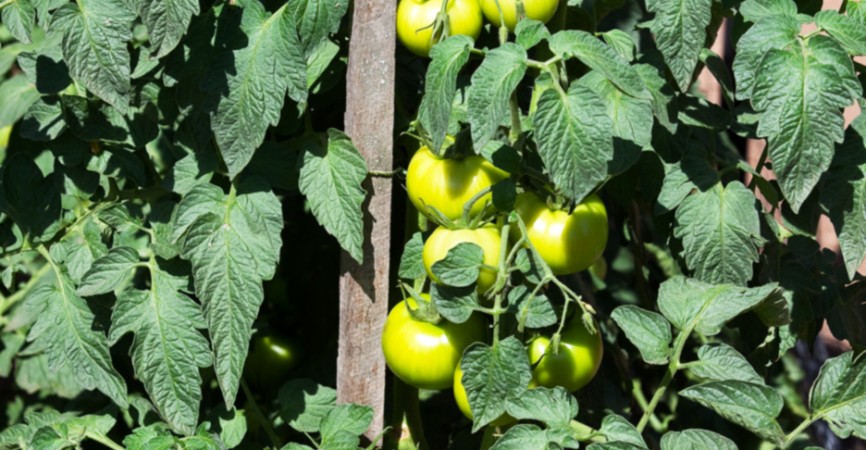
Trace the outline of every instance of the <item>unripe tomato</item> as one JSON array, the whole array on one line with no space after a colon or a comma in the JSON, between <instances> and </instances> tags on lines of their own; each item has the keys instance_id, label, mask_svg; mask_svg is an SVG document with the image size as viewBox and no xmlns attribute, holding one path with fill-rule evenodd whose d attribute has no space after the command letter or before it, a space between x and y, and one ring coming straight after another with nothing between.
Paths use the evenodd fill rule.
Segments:
<instances>
[{"instance_id":1,"label":"unripe tomato","mask_svg":"<svg viewBox=\"0 0 866 450\"><path fill-rule=\"evenodd\" d=\"M506 27L513 31L518 21L517 12L516 0L480 0L481 9L487 20L497 26L501 26L499 10L496 5L498 1ZM523 4L526 18L537 20L546 23L553 17L557 10L559 5L559 0L524 0Z\"/></svg>"},{"instance_id":2,"label":"unripe tomato","mask_svg":"<svg viewBox=\"0 0 866 450\"><path fill-rule=\"evenodd\" d=\"M501 251L501 238L499 228L491 223L476 229L456 229L452 230L442 226L438 227L426 240L423 248L422 259L425 268L430 278L435 282L440 283L432 271L433 264L445 258L450 249L461 243L468 242L480 246L483 252L483 263L488 266L498 267ZM477 283L478 292L485 292L495 283L498 271L482 267Z\"/></svg>"},{"instance_id":3,"label":"unripe tomato","mask_svg":"<svg viewBox=\"0 0 866 450\"><path fill-rule=\"evenodd\" d=\"M464 204L479 192L508 177L507 173L497 168L480 156L474 155L459 159L446 159L437 157L426 146L422 146L412 158L407 170L407 186L408 196L417 209L432 218L436 217L427 207L433 207L449 219L456 220L462 216ZM473 204L471 214L479 214L486 204L492 201L492 196L487 194Z\"/></svg>"},{"instance_id":4,"label":"unripe tomato","mask_svg":"<svg viewBox=\"0 0 866 450\"><path fill-rule=\"evenodd\" d=\"M273 333L258 333L253 339L245 364L244 375L251 385L259 389L275 389L287 381L289 372L297 365L300 354L300 347L292 340Z\"/></svg>"},{"instance_id":5,"label":"unripe tomato","mask_svg":"<svg viewBox=\"0 0 866 450\"><path fill-rule=\"evenodd\" d=\"M544 261L549 265L554 274L561 275L570 274L587 269L602 255L607 242L608 234L607 211L600 198L594 194L589 196L570 213L560 210L553 210L534 193L526 192L519 194L515 203L515 209L526 224L528 238Z\"/></svg>"},{"instance_id":6,"label":"unripe tomato","mask_svg":"<svg viewBox=\"0 0 866 450\"><path fill-rule=\"evenodd\" d=\"M4 149L8 146L9 140L12 130L12 125L7 125L7 126L0 128L0 149Z\"/></svg>"},{"instance_id":7,"label":"unripe tomato","mask_svg":"<svg viewBox=\"0 0 866 450\"><path fill-rule=\"evenodd\" d=\"M570 391L576 391L584 386L594 377L600 366L603 354L603 342L599 331L592 335L584 325L578 314L562 331L558 353L554 355L552 347L547 354L550 338L546 336L537 336L530 343L528 352L530 363L533 367L533 385L549 387L561 386Z\"/></svg>"},{"instance_id":8,"label":"unripe tomato","mask_svg":"<svg viewBox=\"0 0 866 450\"><path fill-rule=\"evenodd\" d=\"M393 307L386 320L382 334L382 347L386 362L393 373L407 384L424 389L444 389L452 386L454 373L464 350L473 342L483 340L485 333L485 325L481 316L473 315L468 320L460 325L443 320L436 324L420 321L412 317L407 308L407 304L414 309L418 305L411 296ZM429 294L422 294L423 298L429 302Z\"/></svg>"},{"instance_id":9,"label":"unripe tomato","mask_svg":"<svg viewBox=\"0 0 866 450\"><path fill-rule=\"evenodd\" d=\"M397 35L402 44L413 53L423 57L428 56L433 43L433 24L441 8L441 0L400 0L397 10ZM476 0L449 0L446 9L448 17L449 35L463 35L470 36L474 40L478 38L483 22L480 8Z\"/></svg>"},{"instance_id":10,"label":"unripe tomato","mask_svg":"<svg viewBox=\"0 0 866 450\"><path fill-rule=\"evenodd\" d=\"M453 391L456 403L461 412L469 419L473 421L473 414L472 414L468 399L467 394L462 381L463 372L461 367L459 364L454 374L453 387ZM515 419L506 413L491 422L490 425L496 427L510 424L516 422Z\"/></svg>"}]
</instances>

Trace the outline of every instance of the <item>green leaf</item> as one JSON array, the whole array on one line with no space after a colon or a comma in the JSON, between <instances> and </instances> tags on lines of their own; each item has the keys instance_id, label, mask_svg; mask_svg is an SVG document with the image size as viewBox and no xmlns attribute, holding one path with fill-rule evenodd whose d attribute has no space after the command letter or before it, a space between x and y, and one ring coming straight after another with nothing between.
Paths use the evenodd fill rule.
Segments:
<instances>
[{"instance_id":1,"label":"green leaf","mask_svg":"<svg viewBox=\"0 0 866 450\"><path fill-rule=\"evenodd\" d=\"M550 33L543 23L537 20L529 19L527 18L518 22L515 28L515 41L526 50L528 50L537 45L542 41L550 37Z\"/></svg>"},{"instance_id":2,"label":"green leaf","mask_svg":"<svg viewBox=\"0 0 866 450\"><path fill-rule=\"evenodd\" d=\"M548 450L552 448L549 445L550 441L546 432L536 425L528 424L519 424L507 430L502 436L489 450Z\"/></svg>"},{"instance_id":3,"label":"green leaf","mask_svg":"<svg viewBox=\"0 0 866 450\"><path fill-rule=\"evenodd\" d=\"M764 384L764 380L755 370L742 354L732 347L723 343L703 345L698 351L698 360L688 363L688 369L697 377L711 381L739 380L757 384Z\"/></svg>"},{"instance_id":4,"label":"green leaf","mask_svg":"<svg viewBox=\"0 0 866 450\"><path fill-rule=\"evenodd\" d=\"M760 217L756 208L757 201L753 193L739 181L734 181L723 187L720 182L707 191L694 193L685 199L676 212L677 225L674 231L674 236L682 240L684 258L688 267L692 270L696 278L711 283L727 283L744 285L753 277L753 264L758 261L758 244L761 240L760 235Z\"/></svg>"},{"instance_id":5,"label":"green leaf","mask_svg":"<svg viewBox=\"0 0 866 450\"><path fill-rule=\"evenodd\" d=\"M319 432L321 422L328 412L334 408L336 403L336 390L320 385L308 379L296 379L288 382L280 390L278 396L278 402L280 406L280 417L294 429L300 432L311 433Z\"/></svg>"},{"instance_id":6,"label":"green leaf","mask_svg":"<svg viewBox=\"0 0 866 450\"><path fill-rule=\"evenodd\" d=\"M539 292L534 295L526 285L520 284L511 289L508 293L508 311L515 315L518 321L523 323L527 328L541 328L553 325L557 322L558 318L550 301L545 295Z\"/></svg>"},{"instance_id":7,"label":"green leaf","mask_svg":"<svg viewBox=\"0 0 866 450\"><path fill-rule=\"evenodd\" d=\"M60 196L50 178L43 176L39 168L32 159L24 155L8 158L3 164L2 181L2 189L6 212L15 222L22 232L33 240L38 240L42 237L50 235L57 229L61 213Z\"/></svg>"},{"instance_id":8,"label":"green leaf","mask_svg":"<svg viewBox=\"0 0 866 450\"><path fill-rule=\"evenodd\" d=\"M478 149L483 148L496 132L500 124L509 114L509 99L526 72L526 50L514 43L507 43L488 52L480 66L473 73L467 95L468 115L474 147Z\"/></svg>"},{"instance_id":9,"label":"green leaf","mask_svg":"<svg viewBox=\"0 0 866 450\"><path fill-rule=\"evenodd\" d=\"M707 35L707 26L711 23L712 13L712 0L683 0L678 2L658 0L647 1L647 7L649 11L655 13L655 17L650 23L650 29L655 37L656 44L663 55L665 62L671 71L681 92L686 92L690 86L697 63Z\"/></svg>"},{"instance_id":10,"label":"green leaf","mask_svg":"<svg viewBox=\"0 0 866 450\"><path fill-rule=\"evenodd\" d=\"M588 446L586 450L644 450L647 448L644 446L640 446L626 442L617 441L613 442L599 443L594 443Z\"/></svg>"},{"instance_id":11,"label":"green leaf","mask_svg":"<svg viewBox=\"0 0 866 450\"><path fill-rule=\"evenodd\" d=\"M347 12L349 2L345 0L328 1L324 0L289 0L288 5L289 10L294 17L301 45L305 55L309 56L328 36L339 31L341 20Z\"/></svg>"},{"instance_id":12,"label":"green leaf","mask_svg":"<svg viewBox=\"0 0 866 450\"><path fill-rule=\"evenodd\" d=\"M704 383L682 390L679 394L713 410L726 419L751 431L763 438L779 443L785 435L776 419L783 408L783 400L780 394L773 389L766 386L740 381L729 380Z\"/></svg>"},{"instance_id":13,"label":"green leaf","mask_svg":"<svg viewBox=\"0 0 866 450\"><path fill-rule=\"evenodd\" d=\"M31 0L13 0L2 9L2 23L17 40L27 44L31 43L31 33L34 26L36 15L36 10Z\"/></svg>"},{"instance_id":14,"label":"green leaf","mask_svg":"<svg viewBox=\"0 0 866 450\"><path fill-rule=\"evenodd\" d=\"M665 174L661 190L656 200L656 214L675 210L681 206L686 197L696 190L707 191L714 187L719 181L719 175L707 160L704 152L696 148L689 148L683 155L681 160L671 164L663 162Z\"/></svg>"},{"instance_id":15,"label":"green leaf","mask_svg":"<svg viewBox=\"0 0 866 450\"><path fill-rule=\"evenodd\" d=\"M234 403L252 332L252 325L263 298L262 281L273 277L282 244L280 233L283 225L281 203L261 179L251 178L243 182L238 188L223 199L218 198L221 191L211 185L199 185L180 201L176 210L174 235L181 244L183 258L191 262L194 276L196 294L203 302L215 358L215 371L228 408Z\"/></svg>"},{"instance_id":16,"label":"green leaf","mask_svg":"<svg viewBox=\"0 0 866 450\"><path fill-rule=\"evenodd\" d=\"M156 58L162 58L174 49L186 33L193 16L199 14L199 3L195 0L139 0L139 10L143 22L148 30L148 36L151 46L151 50Z\"/></svg>"},{"instance_id":17,"label":"green leaf","mask_svg":"<svg viewBox=\"0 0 866 450\"><path fill-rule=\"evenodd\" d=\"M678 126L677 119L677 114L674 101L675 93L674 89L668 84L660 69L648 64L637 64L635 68L652 96L652 103L653 112L660 124L668 130L672 134L676 132Z\"/></svg>"},{"instance_id":18,"label":"green leaf","mask_svg":"<svg viewBox=\"0 0 866 450\"><path fill-rule=\"evenodd\" d=\"M33 103L24 115L20 127L20 134L24 137L31 140L45 142L55 140L66 128L61 105L57 98L43 97Z\"/></svg>"},{"instance_id":19,"label":"green leaf","mask_svg":"<svg viewBox=\"0 0 866 450\"><path fill-rule=\"evenodd\" d=\"M751 98L753 88L756 84L758 71L765 54L773 49L782 49L796 42L800 29L800 24L795 17L784 15L772 15L759 21L741 36L736 46L735 58L732 65L737 88L736 96L740 101Z\"/></svg>"},{"instance_id":20,"label":"green leaf","mask_svg":"<svg viewBox=\"0 0 866 450\"><path fill-rule=\"evenodd\" d=\"M522 343L513 336L507 338L492 346L478 342L466 349L460 364L463 371L463 384L466 390L468 400L473 416L473 433L505 413L505 399L525 392L531 378L528 356Z\"/></svg>"},{"instance_id":21,"label":"green leaf","mask_svg":"<svg viewBox=\"0 0 866 450\"><path fill-rule=\"evenodd\" d=\"M308 90L313 90L313 94L322 85L321 81L325 75L326 71L334 60L338 55L340 50L340 46L328 40L325 40L306 56L307 73L306 85ZM331 77L325 77L326 79Z\"/></svg>"},{"instance_id":22,"label":"green leaf","mask_svg":"<svg viewBox=\"0 0 866 450\"><path fill-rule=\"evenodd\" d=\"M359 265L363 260L364 227L362 206L366 193L361 185L367 174L366 163L347 135L335 129L329 129L327 148L320 146L307 146L301 156L299 186L300 190L309 200L311 209L318 222L323 225L328 232L337 239L341 246Z\"/></svg>"},{"instance_id":23,"label":"green leaf","mask_svg":"<svg viewBox=\"0 0 866 450\"><path fill-rule=\"evenodd\" d=\"M718 334L725 323L740 314L755 307L765 301L770 301L781 293L775 283L753 288L749 288L732 285L712 285L693 279L677 276L661 284L658 297L658 306L664 316L679 330L694 330L706 336Z\"/></svg>"},{"instance_id":24,"label":"green leaf","mask_svg":"<svg viewBox=\"0 0 866 450\"><path fill-rule=\"evenodd\" d=\"M483 250L479 245L469 242L462 242L449 249L445 258L434 263L431 268L433 274L443 284L455 287L464 287L472 285L478 278L484 258Z\"/></svg>"},{"instance_id":25,"label":"green leaf","mask_svg":"<svg viewBox=\"0 0 866 450\"><path fill-rule=\"evenodd\" d=\"M672 338L670 323L660 314L631 305L624 305L616 308L610 316L625 333L630 342L638 348L644 361L649 364L667 364L671 351L670 345Z\"/></svg>"},{"instance_id":26,"label":"green leaf","mask_svg":"<svg viewBox=\"0 0 866 450\"><path fill-rule=\"evenodd\" d=\"M3 81L0 85L0 102L3 106L0 110L0 128L13 124L23 117L30 107L39 99L40 95L33 83L29 82L25 76L19 74Z\"/></svg>"},{"instance_id":27,"label":"green leaf","mask_svg":"<svg viewBox=\"0 0 866 450\"><path fill-rule=\"evenodd\" d=\"M866 424L862 419L866 413L866 358L856 358L851 350L839 356L827 360L822 367L810 391L809 403L814 417L826 420L835 434L842 438L846 438L853 435L862 439L866 437Z\"/></svg>"},{"instance_id":28,"label":"green leaf","mask_svg":"<svg viewBox=\"0 0 866 450\"><path fill-rule=\"evenodd\" d=\"M607 114L607 107L596 94L584 87L573 83L567 94L554 89L548 89L541 94L533 121L540 156L555 185L572 200L579 201L590 193L606 178L608 161L613 158L612 123Z\"/></svg>"},{"instance_id":29,"label":"green leaf","mask_svg":"<svg viewBox=\"0 0 866 450\"><path fill-rule=\"evenodd\" d=\"M256 149L262 142L269 125L277 125L287 92L292 99L298 102L306 101L306 64L292 13L286 4L271 16L258 0L239 0L226 6L220 14L215 46L221 50L216 54L204 86L212 106L212 128L230 176L234 178L249 162Z\"/></svg>"},{"instance_id":30,"label":"green leaf","mask_svg":"<svg viewBox=\"0 0 866 450\"><path fill-rule=\"evenodd\" d=\"M52 28L63 32L62 47L64 60L73 79L81 83L87 90L125 114L129 106L130 82L130 57L126 43L131 39L131 23L137 15L121 0L82 0L75 3L66 3L52 15Z\"/></svg>"},{"instance_id":31,"label":"green leaf","mask_svg":"<svg viewBox=\"0 0 866 450\"><path fill-rule=\"evenodd\" d=\"M75 293L75 287L67 275L54 265L54 282L40 285L30 294L33 298L27 305L39 313L36 321L28 335L28 341L33 342L48 355L51 369L55 371L66 371L74 376L78 384L89 390L98 389L121 407L127 407L126 386L123 379L112 366L108 342L103 331L94 327L95 317L87 303Z\"/></svg>"},{"instance_id":32,"label":"green leaf","mask_svg":"<svg viewBox=\"0 0 866 450\"><path fill-rule=\"evenodd\" d=\"M99 227L91 220L87 220L77 226L70 228L59 244L53 246L51 250L56 262L63 263L68 274L74 283L78 284L91 267L94 261L106 255L108 250L103 242ZM63 254L61 259L58 254L61 250Z\"/></svg>"},{"instance_id":33,"label":"green leaf","mask_svg":"<svg viewBox=\"0 0 866 450\"><path fill-rule=\"evenodd\" d=\"M332 408L322 419L320 426L320 430L323 440L327 440L339 432L347 432L356 436L363 434L371 424L373 417L372 407L353 404L343 404Z\"/></svg>"},{"instance_id":34,"label":"green leaf","mask_svg":"<svg viewBox=\"0 0 866 450\"><path fill-rule=\"evenodd\" d=\"M746 21L756 23L768 17L788 16L795 17L797 13L797 6L795 2L791 0L744 0L738 9L740 13Z\"/></svg>"},{"instance_id":35,"label":"green leaf","mask_svg":"<svg viewBox=\"0 0 866 450\"><path fill-rule=\"evenodd\" d=\"M540 421L550 428L567 427L571 421L578 413L578 404L574 396L562 387L552 388L539 387L525 391L518 396L508 399L505 406L509 415L519 420L526 419Z\"/></svg>"},{"instance_id":36,"label":"green leaf","mask_svg":"<svg viewBox=\"0 0 866 450\"><path fill-rule=\"evenodd\" d=\"M135 336L131 351L132 360L137 378L141 380L160 414L172 429L180 434L189 435L194 433L198 422L199 408L202 399L199 367L209 367L213 362L207 339L198 330L206 327L200 306L181 292L188 286L188 279L175 277L163 271L154 261L150 265L150 289L146 291L130 289L119 295L112 316L112 326L109 338L112 343L117 343L124 334L132 332Z\"/></svg>"},{"instance_id":37,"label":"green leaf","mask_svg":"<svg viewBox=\"0 0 866 450\"><path fill-rule=\"evenodd\" d=\"M178 444L177 439L161 424L156 424L148 426L136 428L133 433L126 436L123 440L123 445L129 450L170 450L175 448Z\"/></svg>"},{"instance_id":38,"label":"green leaf","mask_svg":"<svg viewBox=\"0 0 866 450\"><path fill-rule=\"evenodd\" d=\"M55 395L59 397L71 399L81 394L83 389L77 381L74 374L68 371L54 370L50 367L49 358L44 352L34 356L17 359L14 376L15 384L21 389L30 394L37 393Z\"/></svg>"},{"instance_id":39,"label":"green leaf","mask_svg":"<svg viewBox=\"0 0 866 450\"><path fill-rule=\"evenodd\" d=\"M478 295L474 284L464 287L456 287L432 283L430 289L431 300L434 304L437 311L446 319L451 322L458 323L466 322L470 317L474 310L479 304Z\"/></svg>"},{"instance_id":40,"label":"green leaf","mask_svg":"<svg viewBox=\"0 0 866 450\"><path fill-rule=\"evenodd\" d=\"M815 22L817 26L825 30L829 35L837 40L846 50L850 55L855 56L866 55L866 27L856 19L850 16L840 14L832 10L823 10L815 15Z\"/></svg>"},{"instance_id":41,"label":"green leaf","mask_svg":"<svg viewBox=\"0 0 866 450\"><path fill-rule=\"evenodd\" d=\"M680 432L674 431L663 434L661 441L661 450L699 450L711 448L719 450L737 450L738 448L734 442L726 437L711 431L700 429L688 429Z\"/></svg>"},{"instance_id":42,"label":"green leaf","mask_svg":"<svg viewBox=\"0 0 866 450\"><path fill-rule=\"evenodd\" d=\"M599 430L607 439L610 442L626 443L642 449L648 448L642 437L640 432L627 420L619 415L609 414L603 418L602 424Z\"/></svg>"},{"instance_id":43,"label":"green leaf","mask_svg":"<svg viewBox=\"0 0 866 450\"><path fill-rule=\"evenodd\" d=\"M635 56L635 42L631 35L620 29L613 29L602 33L601 35L605 42L619 54L625 61L630 62L634 60Z\"/></svg>"},{"instance_id":44,"label":"green leaf","mask_svg":"<svg viewBox=\"0 0 866 450\"><path fill-rule=\"evenodd\" d=\"M426 276L426 271L424 267L422 257L424 241L420 232L415 232L409 241L404 245L398 272L398 276L403 279L412 280L418 279Z\"/></svg>"},{"instance_id":45,"label":"green leaf","mask_svg":"<svg viewBox=\"0 0 866 450\"><path fill-rule=\"evenodd\" d=\"M621 91L633 97L647 99L651 98L642 80L634 68L613 49L591 34L580 30L564 30L554 34L549 40L551 51L565 58L575 57L592 69L597 71L610 81Z\"/></svg>"},{"instance_id":46,"label":"green leaf","mask_svg":"<svg viewBox=\"0 0 866 450\"><path fill-rule=\"evenodd\" d=\"M866 209L866 115L861 114L851 124L847 130L843 144L837 147L830 169L826 176L826 183L821 192L821 201L828 211L838 236L842 255L849 279L853 280L866 254L866 217L863 213Z\"/></svg>"},{"instance_id":47,"label":"green leaf","mask_svg":"<svg viewBox=\"0 0 866 450\"><path fill-rule=\"evenodd\" d=\"M419 108L419 119L424 129L429 133L433 146L432 151L437 152L442 147L447 132L456 90L458 76L461 70L468 60L473 41L470 37L461 35L454 35L434 45L431 50L431 61L426 73L425 84L425 92Z\"/></svg>"},{"instance_id":48,"label":"green leaf","mask_svg":"<svg viewBox=\"0 0 866 450\"><path fill-rule=\"evenodd\" d=\"M760 64L752 100L753 106L761 115L757 131L758 136L767 138L769 155L784 195L796 214L817 183L821 174L828 169L833 155L834 143L842 142L844 135L843 108L849 105L863 92L856 78L851 59L833 39L818 34L797 48L769 51Z\"/></svg>"}]
</instances>

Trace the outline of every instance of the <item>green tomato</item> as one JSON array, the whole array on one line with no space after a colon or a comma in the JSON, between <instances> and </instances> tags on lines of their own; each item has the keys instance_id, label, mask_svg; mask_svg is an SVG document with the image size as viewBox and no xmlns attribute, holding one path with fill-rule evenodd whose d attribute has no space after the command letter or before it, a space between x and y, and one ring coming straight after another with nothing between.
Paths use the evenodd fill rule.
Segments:
<instances>
[{"instance_id":1,"label":"green tomato","mask_svg":"<svg viewBox=\"0 0 866 450\"><path fill-rule=\"evenodd\" d=\"M8 145L12 130L13 126L8 124L7 126L0 128L0 149L5 149Z\"/></svg>"},{"instance_id":2,"label":"green tomato","mask_svg":"<svg viewBox=\"0 0 866 450\"><path fill-rule=\"evenodd\" d=\"M485 335L485 324L480 316L472 315L469 320L459 325L443 320L436 324L417 320L410 315L407 305L412 308L418 307L416 301L410 297L394 306L388 316L384 325L382 335L382 348L387 365L396 376L408 384L423 389L444 389L452 386L454 373L464 350L472 343L483 339ZM429 302L429 294L422 294L423 298Z\"/></svg>"},{"instance_id":3,"label":"green tomato","mask_svg":"<svg viewBox=\"0 0 866 450\"><path fill-rule=\"evenodd\" d=\"M561 275L571 274L587 269L602 255L608 239L608 225L606 208L598 196L594 194L589 196L570 213L560 210L553 210L534 193L526 192L519 194L515 203L515 209L524 221L527 229L527 237L536 249L541 257L550 267L554 274Z\"/></svg>"},{"instance_id":4,"label":"green tomato","mask_svg":"<svg viewBox=\"0 0 866 450\"><path fill-rule=\"evenodd\" d=\"M502 11L502 17L506 26L509 30L513 31L518 21L517 16L517 7L516 0L480 0L481 9L488 21L497 26L501 26L499 7ZM537 20L546 23L553 17L559 6L559 0L525 0L523 3L526 18ZM497 9L497 2L499 6Z\"/></svg>"},{"instance_id":5,"label":"green tomato","mask_svg":"<svg viewBox=\"0 0 866 450\"><path fill-rule=\"evenodd\" d=\"M497 168L480 156L474 155L459 159L448 159L437 157L426 146L422 146L413 156L407 170L407 189L409 198L416 208L431 218L436 218L429 208L435 208L448 219L457 220L462 216L464 204L479 192L508 177L507 173ZM472 205L471 214L475 215L480 213L488 202L492 202L492 196L488 193Z\"/></svg>"},{"instance_id":6,"label":"green tomato","mask_svg":"<svg viewBox=\"0 0 866 450\"><path fill-rule=\"evenodd\" d=\"M300 347L291 339L272 333L259 333L253 338L244 369L244 377L256 388L266 390L275 389L281 386L288 378L288 374L297 364L300 357Z\"/></svg>"},{"instance_id":7,"label":"green tomato","mask_svg":"<svg viewBox=\"0 0 866 450\"><path fill-rule=\"evenodd\" d=\"M433 24L441 8L441 2L436 0L400 0L397 9L397 34L400 41L407 49L419 56L427 57L433 44ZM448 16L448 27L450 35L464 35L469 36L474 40L478 39L483 23L481 12L477 0L449 0L445 10Z\"/></svg>"},{"instance_id":8,"label":"green tomato","mask_svg":"<svg viewBox=\"0 0 866 450\"><path fill-rule=\"evenodd\" d=\"M466 391L462 381L463 373L461 366L459 364L454 374L453 387L453 391L456 403L461 412L469 419L473 420L473 415L469 403ZM503 414L498 418L492 421L489 425L495 427L507 425L516 422L514 418L507 414Z\"/></svg>"},{"instance_id":9,"label":"green tomato","mask_svg":"<svg viewBox=\"0 0 866 450\"><path fill-rule=\"evenodd\" d=\"M433 264L445 258L450 249L461 243L467 242L475 244L482 248L483 256L483 264L494 268L498 267L501 251L501 238L499 228L491 223L476 229L456 229L452 230L442 226L438 227L426 240L423 248L422 259L425 268L430 278L435 282L440 282L434 275L432 271ZM477 283L478 292L485 292L495 283L498 271L482 267Z\"/></svg>"},{"instance_id":10,"label":"green tomato","mask_svg":"<svg viewBox=\"0 0 866 450\"><path fill-rule=\"evenodd\" d=\"M555 355L552 348L548 348L551 342L548 336L537 336L530 342L528 351L530 362L533 367L533 385L549 387L561 386L570 391L575 391L586 385L596 374L600 366L603 354L603 344L600 332L591 335L578 314L563 330L558 351Z\"/></svg>"}]
</instances>

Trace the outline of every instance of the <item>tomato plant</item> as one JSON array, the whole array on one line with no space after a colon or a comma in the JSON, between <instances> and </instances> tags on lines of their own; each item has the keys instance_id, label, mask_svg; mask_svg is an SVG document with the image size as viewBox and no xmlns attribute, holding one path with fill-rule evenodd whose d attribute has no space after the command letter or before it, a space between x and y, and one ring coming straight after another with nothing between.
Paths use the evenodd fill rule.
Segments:
<instances>
[{"instance_id":1,"label":"tomato plant","mask_svg":"<svg viewBox=\"0 0 866 450\"><path fill-rule=\"evenodd\" d=\"M497 26L501 26L504 22L505 26L510 30L514 30L518 21L517 0L480 0L480 4L481 10L488 21ZM528 0L522 2L524 11L523 17L546 23L554 16L559 6L559 1L555 0Z\"/></svg>"},{"instance_id":2,"label":"tomato plant","mask_svg":"<svg viewBox=\"0 0 866 450\"><path fill-rule=\"evenodd\" d=\"M529 344L529 357L530 363L533 367L532 371L534 384L547 387L562 386L569 391L575 391L586 385L595 375L601 365L603 353L603 342L599 332L591 333L581 320L572 320L561 332L558 348L547 336L541 335L533 338Z\"/></svg>"},{"instance_id":3,"label":"tomato plant","mask_svg":"<svg viewBox=\"0 0 866 450\"><path fill-rule=\"evenodd\" d=\"M262 390L275 389L279 387L290 378L290 371L298 365L301 359L301 347L293 340L274 333L259 333L253 337L249 354L245 363L244 375L253 385Z\"/></svg>"},{"instance_id":4,"label":"tomato plant","mask_svg":"<svg viewBox=\"0 0 866 450\"><path fill-rule=\"evenodd\" d=\"M498 266L501 252L500 230L492 223L476 229L449 229L443 226L437 227L425 241L422 257L423 263L429 277L435 282L439 281L433 272L432 268L434 264L445 259L449 250L461 243L469 243L477 245L481 248L483 255L482 263L486 266L481 268L477 283L478 292L483 292L491 288L496 280L497 274L495 270Z\"/></svg>"},{"instance_id":5,"label":"tomato plant","mask_svg":"<svg viewBox=\"0 0 866 450\"><path fill-rule=\"evenodd\" d=\"M435 0L400 0L397 10L397 35L403 45L416 55L424 57L428 56L430 49L439 38L436 27L436 22L442 7L442 3ZM447 20L440 27L450 35L464 35L477 39L481 31L482 25L481 9L477 1L471 0L448 0L445 9Z\"/></svg>"}]
</instances>

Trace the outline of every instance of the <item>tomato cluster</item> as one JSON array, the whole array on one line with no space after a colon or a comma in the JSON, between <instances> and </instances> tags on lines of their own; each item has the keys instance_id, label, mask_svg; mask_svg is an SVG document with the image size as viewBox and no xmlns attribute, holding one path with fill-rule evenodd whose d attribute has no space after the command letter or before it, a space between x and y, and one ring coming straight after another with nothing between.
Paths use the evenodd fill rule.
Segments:
<instances>
[{"instance_id":1,"label":"tomato cluster","mask_svg":"<svg viewBox=\"0 0 866 450\"><path fill-rule=\"evenodd\" d=\"M477 40L481 32L483 23L482 16L497 27L504 25L513 32L519 19L517 0L446 0L442 1L432 0L400 0L397 11L397 34L400 41L408 50L420 56L426 57L435 43L447 36L456 35L465 35ZM559 6L559 0L524 0L522 4L524 17L546 23L553 17Z\"/></svg>"}]
</instances>

